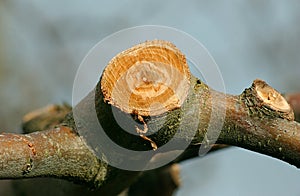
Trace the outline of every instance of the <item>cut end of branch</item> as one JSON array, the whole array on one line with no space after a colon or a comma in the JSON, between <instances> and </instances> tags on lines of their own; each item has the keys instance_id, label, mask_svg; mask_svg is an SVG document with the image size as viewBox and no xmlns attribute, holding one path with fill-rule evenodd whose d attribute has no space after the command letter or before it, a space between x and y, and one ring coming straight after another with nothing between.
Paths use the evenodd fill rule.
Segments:
<instances>
[{"instance_id":1,"label":"cut end of branch","mask_svg":"<svg viewBox=\"0 0 300 196\"><path fill-rule=\"evenodd\" d=\"M253 84L255 89L257 93L259 100L260 98L263 102L264 103L274 110L277 111L285 112L289 112L291 109L290 105L287 102L283 96L273 88L271 87L265 82L261 80L258 79L253 82Z\"/></svg>"},{"instance_id":2,"label":"cut end of branch","mask_svg":"<svg viewBox=\"0 0 300 196\"><path fill-rule=\"evenodd\" d=\"M24 133L28 133L50 129L63 122L65 118L65 117L71 110L71 106L67 105L68 104L64 104L62 105L51 105L38 109L27 114L23 117L22 122L22 126Z\"/></svg>"},{"instance_id":3,"label":"cut end of branch","mask_svg":"<svg viewBox=\"0 0 300 196\"><path fill-rule=\"evenodd\" d=\"M247 89L243 92L243 96L247 106L252 115L273 117L279 117L292 121L294 120L294 114L292 109L288 102L285 99L280 93L270 86L264 81L262 80L256 79L253 83L251 88Z\"/></svg>"},{"instance_id":4,"label":"cut end of branch","mask_svg":"<svg viewBox=\"0 0 300 196\"><path fill-rule=\"evenodd\" d=\"M104 96L104 100L110 104L115 106L127 113L144 116L152 116L159 115L163 113L180 107L188 95L190 80L190 72L185 57L172 43L161 40L153 40L139 44L120 53L111 60L104 71L101 80L101 90Z\"/></svg>"}]
</instances>

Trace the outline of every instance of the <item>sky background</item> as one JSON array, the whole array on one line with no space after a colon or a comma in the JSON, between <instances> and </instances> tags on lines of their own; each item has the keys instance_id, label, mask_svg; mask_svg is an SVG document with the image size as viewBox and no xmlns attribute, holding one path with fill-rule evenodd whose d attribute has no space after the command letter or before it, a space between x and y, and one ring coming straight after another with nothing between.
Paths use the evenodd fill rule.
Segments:
<instances>
[{"instance_id":1,"label":"sky background","mask_svg":"<svg viewBox=\"0 0 300 196\"><path fill-rule=\"evenodd\" d=\"M259 78L264 80L282 93L300 91L299 77L300 73L300 25L300 1L262 1L258 0L246 1L233 0L229 1L178 1L170 0L160 1L156 0L148 1L111 1L107 2L95 1L40 1L2 0L0 4L0 90L1 107L0 114L0 130L8 132L19 132L22 116L32 110L53 103L72 102L72 88L77 69L88 51L98 42L107 36L122 29L139 25L164 25L176 28L188 33L201 42L208 50L215 60L222 74L227 92L231 94L240 94L245 88L249 87L254 79ZM237 148L233 148L209 155L203 158L187 161L182 164L182 172L183 186L175 195L300 195L300 172L290 165L268 157ZM15 195L13 188L17 182L5 181L0 181L0 195Z\"/></svg>"}]
</instances>

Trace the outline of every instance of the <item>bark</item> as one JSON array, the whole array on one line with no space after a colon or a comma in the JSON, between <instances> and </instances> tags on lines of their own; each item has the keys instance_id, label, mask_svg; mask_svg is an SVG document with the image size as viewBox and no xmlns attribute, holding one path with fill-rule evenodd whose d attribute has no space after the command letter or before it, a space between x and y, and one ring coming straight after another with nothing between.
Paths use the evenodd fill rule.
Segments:
<instances>
[{"instance_id":1,"label":"bark","mask_svg":"<svg viewBox=\"0 0 300 196\"><path fill-rule=\"evenodd\" d=\"M140 114L138 108L136 111L124 107L119 106L124 102L113 102L99 82L95 89L73 109L83 117L75 123L73 113L69 113L65 118L63 123L47 130L28 134L0 134L0 179L41 177L45 176L65 179L85 184L90 187L96 189L103 194L117 194L130 185L138 176L140 172L123 170L114 167L99 157L98 150L103 144L100 138L92 143L82 136L89 133L92 137L96 130L89 130L95 122L92 113L96 106L97 119L103 127L107 135L116 143L125 148L139 151L150 150L157 148L145 163L145 167L149 162L164 158L170 153L177 151L183 151L182 155L177 159L193 157L198 155L199 150L196 146L205 143L204 147L209 148L213 145L215 141L219 144L224 144L237 146L274 157L300 168L300 124L293 121L294 115L289 105L279 93L263 81L255 80L252 86L238 96L228 95L215 91L193 76L188 76L188 89L182 90L187 93L178 98L171 95L167 111L157 109L155 115L151 116L151 112L145 110ZM136 135L127 133L115 121L112 110L116 111L126 119L135 118L142 126L138 128L131 124L130 129L140 134ZM169 142L171 138L176 145L171 148L163 151L159 148ZM121 159L126 155L108 152L102 152L103 157L115 156ZM181 144L191 142L190 147L182 149ZM149 79L141 78L147 87ZM224 121L219 133L217 129L220 123ZM144 135L147 131L151 135ZM216 131L206 132L211 129ZM145 66L146 72L149 66ZM138 157L132 157L133 161Z\"/></svg>"},{"instance_id":2,"label":"bark","mask_svg":"<svg viewBox=\"0 0 300 196\"><path fill-rule=\"evenodd\" d=\"M1 146L0 151L0 175L1 179L23 178L43 176L47 176L72 180L110 193L114 191L119 192L128 186L133 179L137 177L139 172L133 172L121 170L110 166L98 159L82 138L74 131L74 123L69 114L62 127L62 125L50 130L21 135L17 134L1 134L0 139ZM226 109L226 119L218 141L219 143L239 146L248 149L275 157L298 167L300 166L300 127L299 123L275 116L251 113L246 103L242 98L244 94L238 96L226 95L226 100L221 100L213 107ZM210 103L210 89L204 84L199 82L196 78L192 78L191 83L191 91L187 99L185 109L181 112L188 112L194 107L195 103ZM173 134L171 125L173 125L175 130L177 121L173 120L177 118L179 109L168 112L169 117L165 127L150 138L158 144L166 142ZM199 125L197 133L193 139L194 144L202 142L206 132L208 119L205 114L211 111L211 104L200 105L201 109L200 115L190 116L190 121L198 121L197 117L203 119ZM147 149L151 149L151 145L146 141L137 137L133 137L130 141L136 140L134 148L140 147L145 150L145 143ZM190 132L188 123L182 126L182 134L176 139L180 142L186 140L186 132ZM192 154L192 157L198 154L198 148L188 148L181 156ZM89 105L88 98L81 102ZM152 123L159 123L159 118L150 122ZM119 129L109 130L118 134ZM224 97L216 92L216 96ZM105 106L109 106L105 103L100 101ZM214 121L218 121L217 117ZM127 145L132 146L125 142Z\"/></svg>"}]
</instances>

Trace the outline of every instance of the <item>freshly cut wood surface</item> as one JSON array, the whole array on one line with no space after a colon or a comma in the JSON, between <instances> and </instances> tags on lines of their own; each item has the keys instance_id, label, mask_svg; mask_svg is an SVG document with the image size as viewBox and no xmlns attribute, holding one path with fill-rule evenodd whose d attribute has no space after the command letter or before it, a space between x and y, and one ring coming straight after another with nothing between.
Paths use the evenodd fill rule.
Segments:
<instances>
[{"instance_id":1,"label":"freshly cut wood surface","mask_svg":"<svg viewBox=\"0 0 300 196\"><path fill-rule=\"evenodd\" d=\"M268 85L268 84L261 80L254 80L255 88L260 99L271 108L275 110L285 112L289 112L291 109L290 105L288 103L282 95L273 88Z\"/></svg>"},{"instance_id":2,"label":"freshly cut wood surface","mask_svg":"<svg viewBox=\"0 0 300 196\"><path fill-rule=\"evenodd\" d=\"M185 57L172 43L161 40L151 40L137 45L120 53L111 60L104 71L101 80L101 89L104 96L104 100L125 112L143 116L155 116L174 109L179 108L187 96L190 84L190 72Z\"/></svg>"}]
</instances>

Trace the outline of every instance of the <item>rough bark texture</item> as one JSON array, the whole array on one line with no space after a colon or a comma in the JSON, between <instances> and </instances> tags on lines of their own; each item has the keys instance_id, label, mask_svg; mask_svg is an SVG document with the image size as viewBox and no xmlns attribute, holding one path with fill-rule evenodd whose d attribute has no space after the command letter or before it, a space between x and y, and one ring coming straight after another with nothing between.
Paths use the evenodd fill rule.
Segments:
<instances>
[{"instance_id":1,"label":"rough bark texture","mask_svg":"<svg viewBox=\"0 0 300 196\"><path fill-rule=\"evenodd\" d=\"M1 134L0 139L1 148L0 149L0 176L2 179L21 178L45 176L67 179L86 184L92 187L101 189L106 193L118 192L127 187L130 183L129 179L133 179L138 176L138 172L123 171L109 166L98 159L77 133L73 131L74 123L69 114L63 125L51 130L32 133L24 135L14 134ZM287 162L298 167L300 166L300 127L299 123L278 117L257 115L249 112L249 109L242 96L236 96L226 95L226 100L221 100L213 106L220 109L226 108L226 117L224 125L217 143L234 145L272 156ZM212 107L210 99L210 89L204 84L195 78L191 79L191 90L185 104L187 104L181 112L187 112L197 104L201 109L200 114L189 116L191 121L198 120L195 118L201 118L197 133L192 143L198 143L202 141L206 132L208 117ZM169 116L163 127L158 133L153 135L151 139L160 145L168 141L175 131L179 121L178 117L179 109L168 112ZM136 141L132 144L124 143L125 146L134 148L151 149L151 146L145 141L138 137L132 137L129 141ZM186 133L190 131L188 123L183 126L182 134L178 135L178 142L186 140ZM185 153L197 155L198 148L194 148L191 152L190 148ZM151 123L159 123L159 119L154 119ZM82 101L89 106L88 98ZM119 129L114 129L110 132L117 132L122 131ZM218 93L213 91L218 96L224 97ZM103 101L101 105L106 105Z\"/></svg>"},{"instance_id":2,"label":"rough bark texture","mask_svg":"<svg viewBox=\"0 0 300 196\"><path fill-rule=\"evenodd\" d=\"M158 148L144 164L156 159L162 159L170 153L177 151L183 151L182 155L175 161L197 156L199 151L198 145L204 142L206 147L211 147L214 143L238 146L277 158L300 168L300 124L294 121L293 112L279 93L262 81L255 80L253 85L238 96L228 95L214 91L198 79L190 76L188 93L182 103L158 115L151 116L148 111L146 117L130 110L127 114L125 109L104 101L104 97L100 81L92 92L85 98L65 117L63 122L55 127L51 121L48 130L22 135L21 134L0 134L0 178L5 179L41 177L45 176L65 179L85 184L92 188L98 189L99 194L116 194L127 188L141 173L137 171L126 171L111 166L96 156L97 151L103 144L100 137L95 143L91 143L82 135L89 134L91 138L96 130L90 130L95 120L92 114L96 106L96 121L100 122L109 138L122 147L138 151L151 150L155 144ZM133 118L151 135L134 135L124 131L118 124L113 116L112 109L122 116L124 120ZM177 145L166 151L160 151L159 147L169 142L172 138ZM111 156L118 157L122 160L126 155L115 152L103 152L100 156L107 157ZM192 141L188 149L182 149L180 144ZM128 125L130 130L134 132L143 128L137 128L133 125ZM75 112L82 117L74 123ZM141 76L141 81L145 81L147 89L149 81ZM207 129L216 127L216 130L207 134ZM224 121L219 132L217 130L217 125ZM138 157L129 157L134 160Z\"/></svg>"},{"instance_id":3,"label":"rough bark texture","mask_svg":"<svg viewBox=\"0 0 300 196\"><path fill-rule=\"evenodd\" d=\"M105 163L100 161L86 145L79 136L74 133L70 128L63 126L59 126L51 130L31 133L31 134L22 135L18 134L0 134L0 141L1 146L0 151L0 175L2 179L30 178L35 177L52 177L65 179L84 184L91 188L97 188L105 184L105 188L98 193L115 194L121 191L125 187L129 185L138 174L138 172L132 172L120 170L116 168L111 167ZM120 188L117 186L114 187L115 184L124 184L124 187Z\"/></svg>"}]
</instances>

